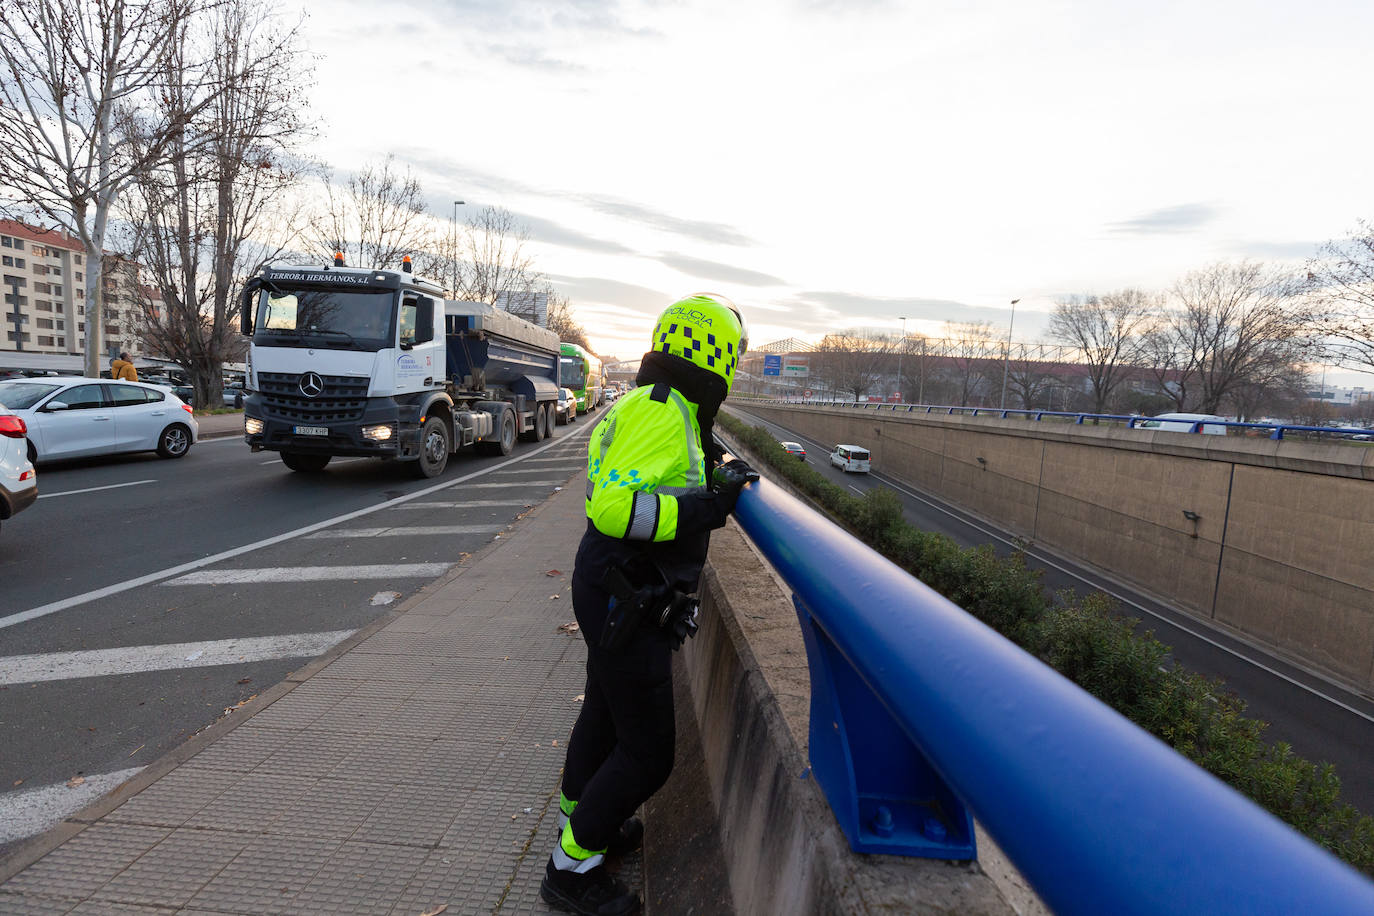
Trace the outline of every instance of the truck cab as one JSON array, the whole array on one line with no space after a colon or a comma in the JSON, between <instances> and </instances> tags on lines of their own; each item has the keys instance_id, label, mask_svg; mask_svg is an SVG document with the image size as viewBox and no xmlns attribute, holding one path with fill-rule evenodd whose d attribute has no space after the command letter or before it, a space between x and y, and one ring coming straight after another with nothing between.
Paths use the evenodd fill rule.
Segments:
<instances>
[{"instance_id":1,"label":"truck cab","mask_svg":"<svg viewBox=\"0 0 1374 916\"><path fill-rule=\"evenodd\" d=\"M250 337L244 436L253 450L276 450L291 470L319 471L335 456L362 456L414 461L421 476L432 477L443 471L449 453L470 443L485 451L507 454L517 434L543 439L554 424L557 398L557 335L480 303L445 302L442 287L408 272L347 268L337 261L333 267L268 267L245 288L242 331Z\"/></svg>"}]
</instances>

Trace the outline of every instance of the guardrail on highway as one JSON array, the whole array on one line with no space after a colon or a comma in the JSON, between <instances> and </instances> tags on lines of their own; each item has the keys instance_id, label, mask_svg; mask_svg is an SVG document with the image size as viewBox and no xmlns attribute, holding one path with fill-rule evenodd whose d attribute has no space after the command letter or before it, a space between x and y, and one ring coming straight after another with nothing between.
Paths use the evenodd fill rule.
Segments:
<instances>
[{"instance_id":1,"label":"guardrail on highway","mask_svg":"<svg viewBox=\"0 0 1374 916\"><path fill-rule=\"evenodd\" d=\"M881 410L897 412L974 416L1018 417L1038 421L1048 418L1061 418L1071 420L1077 425L1105 421L1122 423L1128 428L1141 428L1141 424L1150 421L1175 423L1191 422L1192 428L1187 432L1200 433L1203 426L1217 426L1242 431L1252 429L1269 431L1269 439L1283 440L1285 432L1308 432L1346 439L1355 438L1374 441L1374 429L1351 427L1328 427L1281 423L1245 422L1208 419L1192 421L1136 415L1120 415L1048 410L956 406L834 400L757 399L759 403L793 406L815 406ZM745 399L739 399L740 404L746 403Z\"/></svg>"},{"instance_id":2,"label":"guardrail on highway","mask_svg":"<svg viewBox=\"0 0 1374 916\"><path fill-rule=\"evenodd\" d=\"M975 857L970 810L1056 913L1374 913L1373 883L935 592L773 483L758 480L742 492L736 515L742 527L792 589L807 647L811 675L810 758L816 776L854 850L959 859Z\"/></svg>"}]
</instances>

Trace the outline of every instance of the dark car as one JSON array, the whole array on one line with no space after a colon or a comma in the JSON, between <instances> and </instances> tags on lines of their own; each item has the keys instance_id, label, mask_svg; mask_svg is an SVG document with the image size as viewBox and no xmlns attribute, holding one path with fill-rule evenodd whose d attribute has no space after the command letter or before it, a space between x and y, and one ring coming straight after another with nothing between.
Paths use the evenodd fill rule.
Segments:
<instances>
[{"instance_id":1,"label":"dark car","mask_svg":"<svg viewBox=\"0 0 1374 916\"><path fill-rule=\"evenodd\" d=\"M779 443L785 452L796 457L802 461L806 461L806 452L804 448L800 443L792 441L783 441Z\"/></svg>"}]
</instances>

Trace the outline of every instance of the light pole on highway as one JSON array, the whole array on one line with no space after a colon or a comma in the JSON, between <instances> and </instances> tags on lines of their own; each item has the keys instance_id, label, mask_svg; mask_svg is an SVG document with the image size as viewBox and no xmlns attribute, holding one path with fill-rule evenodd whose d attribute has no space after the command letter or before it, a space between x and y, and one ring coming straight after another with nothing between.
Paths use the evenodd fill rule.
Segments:
<instances>
[{"instance_id":1,"label":"light pole on highway","mask_svg":"<svg viewBox=\"0 0 1374 916\"><path fill-rule=\"evenodd\" d=\"M1014 311L1015 305L1019 302L1019 298L1011 300L1011 314L1009 322L1008 336L1004 356L1004 376L1002 386L1000 409L1005 409L1005 400L1009 363L1009 357L1014 319Z\"/></svg>"},{"instance_id":2,"label":"light pole on highway","mask_svg":"<svg viewBox=\"0 0 1374 916\"><path fill-rule=\"evenodd\" d=\"M902 374L902 362L906 339L905 328L906 316L899 316L899 319L902 323L901 339L899 345L899 358L897 378L898 392L900 398L904 399L901 390L904 386Z\"/></svg>"},{"instance_id":3,"label":"light pole on highway","mask_svg":"<svg viewBox=\"0 0 1374 916\"><path fill-rule=\"evenodd\" d=\"M457 299L458 295L457 287L458 279L458 257L457 234L457 221L458 207L464 205L465 201L460 200L453 201L453 215L451 224L452 244L452 273L453 285L452 290L454 298Z\"/></svg>"}]
</instances>

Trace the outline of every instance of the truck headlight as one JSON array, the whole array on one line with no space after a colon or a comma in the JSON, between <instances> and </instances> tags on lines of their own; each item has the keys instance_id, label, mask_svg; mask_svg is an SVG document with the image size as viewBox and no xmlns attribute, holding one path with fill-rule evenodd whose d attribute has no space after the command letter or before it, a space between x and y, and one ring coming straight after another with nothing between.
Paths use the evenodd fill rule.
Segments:
<instances>
[{"instance_id":1,"label":"truck headlight","mask_svg":"<svg viewBox=\"0 0 1374 916\"><path fill-rule=\"evenodd\" d=\"M387 441L393 438L394 434L393 428L388 424L379 424L381 425L367 426L363 427L361 431L363 438L381 442Z\"/></svg>"},{"instance_id":2,"label":"truck headlight","mask_svg":"<svg viewBox=\"0 0 1374 916\"><path fill-rule=\"evenodd\" d=\"M251 417L245 417L244 422L245 433L248 435L257 435L262 433L264 428L264 424L262 420Z\"/></svg>"}]
</instances>

